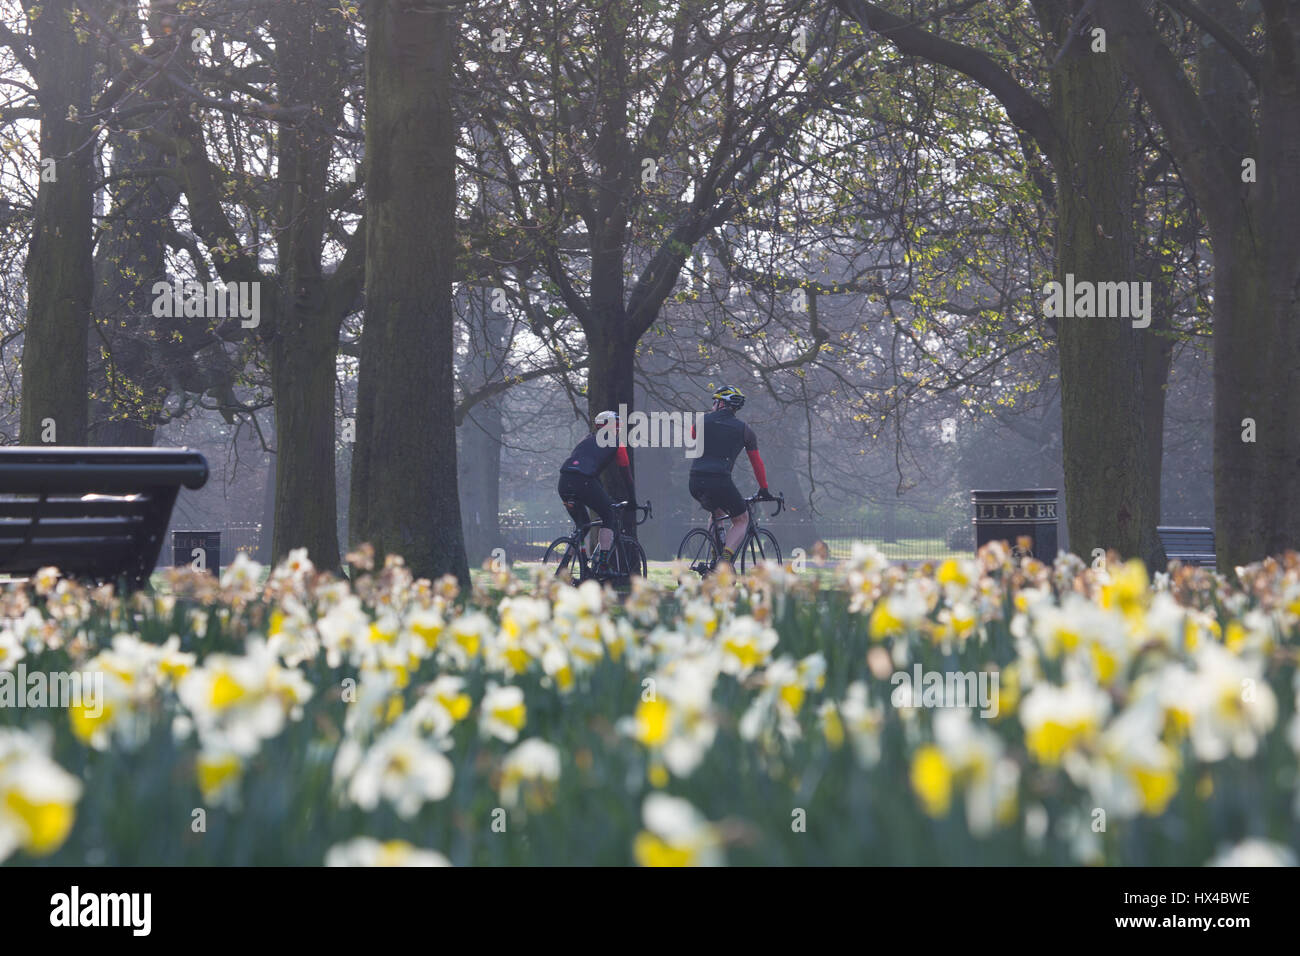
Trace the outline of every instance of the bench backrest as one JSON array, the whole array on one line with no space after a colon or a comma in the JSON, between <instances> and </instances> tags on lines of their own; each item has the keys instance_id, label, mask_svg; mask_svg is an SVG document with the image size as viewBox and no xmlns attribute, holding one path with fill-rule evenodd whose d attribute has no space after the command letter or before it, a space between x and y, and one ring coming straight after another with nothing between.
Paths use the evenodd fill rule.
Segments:
<instances>
[{"instance_id":1,"label":"bench backrest","mask_svg":"<svg viewBox=\"0 0 1300 956\"><path fill-rule=\"evenodd\" d=\"M1157 531L1168 558L1180 560L1185 564L1208 567L1214 567L1216 563L1215 553L1214 532L1210 527L1159 526Z\"/></svg>"},{"instance_id":2,"label":"bench backrest","mask_svg":"<svg viewBox=\"0 0 1300 956\"><path fill-rule=\"evenodd\" d=\"M203 455L188 449L55 447L25 446L0 448L0 572L27 576L46 566L55 566L68 576L109 582L125 578L128 587L142 587L154 569L180 486L197 489L205 485L209 470Z\"/></svg>"}]
</instances>

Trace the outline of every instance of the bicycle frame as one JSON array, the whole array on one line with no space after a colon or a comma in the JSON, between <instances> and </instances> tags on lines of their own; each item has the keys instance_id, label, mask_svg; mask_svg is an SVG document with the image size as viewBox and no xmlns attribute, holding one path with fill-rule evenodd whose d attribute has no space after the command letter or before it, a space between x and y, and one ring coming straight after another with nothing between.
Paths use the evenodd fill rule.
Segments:
<instances>
[{"instance_id":1,"label":"bicycle frame","mask_svg":"<svg viewBox=\"0 0 1300 956\"><path fill-rule=\"evenodd\" d=\"M758 521L759 515L756 505L764 500L774 500L778 505L771 517L778 515L784 507L784 495L782 494L772 499L763 499L756 496L745 499L747 507L748 521L745 535L739 543L736 549L736 555L740 554L758 534ZM719 553L725 545L725 537L722 533L722 522L728 520L735 520L726 516L718 518L715 512L710 512L710 518L708 528L709 533L716 537Z\"/></svg>"},{"instance_id":2,"label":"bicycle frame","mask_svg":"<svg viewBox=\"0 0 1300 956\"><path fill-rule=\"evenodd\" d=\"M635 522L639 526L652 516L651 502L647 500L644 506L628 502L616 502L611 506L615 519L614 535L611 550L617 549L620 555L619 566L626 568L631 563L624 548L624 542L632 539L621 530L623 514L630 505L634 513L638 511L644 512L644 516ZM593 529L598 530L604 527L599 518L574 529L569 537L572 547L570 554L575 554L579 563L579 580L587 580L593 576L589 558L592 552L588 552L586 539Z\"/></svg>"}]
</instances>

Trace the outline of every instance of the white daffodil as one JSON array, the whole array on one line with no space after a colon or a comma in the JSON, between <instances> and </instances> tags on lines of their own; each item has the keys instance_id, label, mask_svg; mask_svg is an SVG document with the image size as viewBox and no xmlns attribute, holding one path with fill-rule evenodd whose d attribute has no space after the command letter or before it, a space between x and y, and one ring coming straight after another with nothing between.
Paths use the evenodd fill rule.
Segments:
<instances>
[{"instance_id":1,"label":"white daffodil","mask_svg":"<svg viewBox=\"0 0 1300 956\"><path fill-rule=\"evenodd\" d=\"M865 683L856 680L846 689L846 698L840 703L838 708L844 731L847 733L859 766L868 770L876 766L881 758L880 736L884 725L884 711L882 705L870 705L868 699L868 689Z\"/></svg>"},{"instance_id":2,"label":"white daffodil","mask_svg":"<svg viewBox=\"0 0 1300 956\"><path fill-rule=\"evenodd\" d=\"M1258 838L1248 838L1234 845L1222 847L1213 859L1207 862L1206 866L1223 867L1297 867L1297 858L1295 853L1289 846Z\"/></svg>"},{"instance_id":3,"label":"white daffodil","mask_svg":"<svg viewBox=\"0 0 1300 956\"><path fill-rule=\"evenodd\" d=\"M441 800L449 794L453 783L454 773L451 761L428 742L400 728L395 728L382 734L376 742L362 754L347 784L346 795L355 804L365 810L373 810L382 799L391 804L399 816L405 819L412 819L426 802Z\"/></svg>"},{"instance_id":4,"label":"white daffodil","mask_svg":"<svg viewBox=\"0 0 1300 956\"><path fill-rule=\"evenodd\" d=\"M192 717L199 735L243 756L250 756L256 752L261 741L279 735L287 718L300 719L303 703L311 697L313 690L299 670L282 668L265 641L255 639L248 642L245 656L212 655L182 678L178 686L178 696Z\"/></svg>"},{"instance_id":5,"label":"white daffodil","mask_svg":"<svg viewBox=\"0 0 1300 956\"><path fill-rule=\"evenodd\" d=\"M1254 755L1261 737L1274 727L1277 715L1277 700L1263 673L1263 660L1240 658L1216 644L1206 643L1195 655L1196 670L1192 690L1191 740L1198 758L1209 763L1232 755L1245 759Z\"/></svg>"},{"instance_id":6,"label":"white daffodil","mask_svg":"<svg viewBox=\"0 0 1300 956\"><path fill-rule=\"evenodd\" d=\"M507 743L515 743L526 722L526 709L523 692L520 688L512 686L501 687L489 681L480 706L479 725L482 735L495 737Z\"/></svg>"},{"instance_id":7,"label":"white daffodil","mask_svg":"<svg viewBox=\"0 0 1300 956\"><path fill-rule=\"evenodd\" d=\"M1142 814L1154 816L1163 812L1177 792L1180 763L1178 753L1159 737L1165 725L1164 712L1156 696L1148 696L1136 701L1109 724L1099 738L1095 752L1087 758L1077 754L1066 755L1065 764L1073 779L1090 790L1096 803L1122 819Z\"/></svg>"},{"instance_id":8,"label":"white daffodil","mask_svg":"<svg viewBox=\"0 0 1300 956\"><path fill-rule=\"evenodd\" d=\"M761 623L749 616L742 616L724 625L720 632L718 643L722 653L722 671L740 678L746 677L756 668L765 664L778 643L778 633L771 627Z\"/></svg>"},{"instance_id":9,"label":"white daffodil","mask_svg":"<svg viewBox=\"0 0 1300 956\"><path fill-rule=\"evenodd\" d=\"M62 846L72 828L77 805L83 790L81 782L51 759L53 734L43 725L31 733L17 728L0 728L0 863L19 848L34 856L48 855Z\"/></svg>"},{"instance_id":10,"label":"white daffodil","mask_svg":"<svg viewBox=\"0 0 1300 956\"><path fill-rule=\"evenodd\" d=\"M504 804L512 808L518 806L522 788L528 795L527 802L534 808L547 805L552 798L553 789L561 774L561 753L552 745L538 738L530 738L517 745L502 761L499 793Z\"/></svg>"},{"instance_id":11,"label":"white daffodil","mask_svg":"<svg viewBox=\"0 0 1300 956\"><path fill-rule=\"evenodd\" d=\"M368 837L358 837L332 847L327 851L324 862L326 867L448 867L452 864L445 856L435 851L419 849L402 840L379 841Z\"/></svg>"},{"instance_id":12,"label":"white daffodil","mask_svg":"<svg viewBox=\"0 0 1300 956\"><path fill-rule=\"evenodd\" d=\"M258 594L264 567L251 559L243 552L238 552L232 562L222 573L220 581L221 590L235 600L242 601L252 600Z\"/></svg>"},{"instance_id":13,"label":"white daffodil","mask_svg":"<svg viewBox=\"0 0 1300 956\"><path fill-rule=\"evenodd\" d=\"M638 834L634 843L633 851L637 864L644 866L716 866L725 863L717 829L700 815L687 800L653 792L644 800L642 813L645 829Z\"/></svg>"},{"instance_id":14,"label":"white daffodil","mask_svg":"<svg viewBox=\"0 0 1300 956\"><path fill-rule=\"evenodd\" d=\"M1047 765L1058 765L1069 750L1095 738L1109 713L1110 702L1105 693L1095 686L1081 681L1074 681L1064 687L1038 683L1024 698L1019 707L1019 716L1024 730L1026 748L1038 762Z\"/></svg>"},{"instance_id":15,"label":"white daffodil","mask_svg":"<svg viewBox=\"0 0 1300 956\"><path fill-rule=\"evenodd\" d=\"M351 661L354 649L360 647L370 636L371 618L363 611L360 599L353 595L348 595L329 607L325 614L317 622L316 629L326 653L326 663L331 668L338 668L346 661Z\"/></svg>"}]
</instances>

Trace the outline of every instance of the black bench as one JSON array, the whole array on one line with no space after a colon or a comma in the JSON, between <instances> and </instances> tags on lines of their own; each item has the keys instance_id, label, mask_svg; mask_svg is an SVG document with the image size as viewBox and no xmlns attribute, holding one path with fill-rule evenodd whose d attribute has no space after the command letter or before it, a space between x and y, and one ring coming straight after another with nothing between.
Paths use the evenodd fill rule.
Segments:
<instances>
[{"instance_id":1,"label":"black bench","mask_svg":"<svg viewBox=\"0 0 1300 956\"><path fill-rule=\"evenodd\" d=\"M28 577L44 566L55 566L66 576L102 582L120 582L128 591L145 586L156 563L180 486L198 490L208 479L208 465L203 455L189 449L60 447L23 446L0 448L0 573Z\"/></svg>"},{"instance_id":2,"label":"black bench","mask_svg":"<svg viewBox=\"0 0 1300 956\"><path fill-rule=\"evenodd\" d=\"M1169 560L1177 560L1187 565L1211 568L1216 568L1214 533L1211 527L1159 526L1157 532Z\"/></svg>"}]
</instances>

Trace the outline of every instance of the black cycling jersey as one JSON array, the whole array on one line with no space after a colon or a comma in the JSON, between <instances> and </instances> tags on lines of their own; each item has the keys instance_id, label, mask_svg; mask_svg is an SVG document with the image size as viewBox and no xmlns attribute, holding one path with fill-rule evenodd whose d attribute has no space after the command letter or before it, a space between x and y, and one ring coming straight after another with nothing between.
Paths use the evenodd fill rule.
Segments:
<instances>
[{"instance_id":1,"label":"black cycling jersey","mask_svg":"<svg viewBox=\"0 0 1300 956\"><path fill-rule=\"evenodd\" d=\"M603 447L597 443L597 433L592 433L582 440L573 450L559 470L564 473L580 474L596 478L615 457L619 450L617 445Z\"/></svg>"},{"instance_id":2,"label":"black cycling jersey","mask_svg":"<svg viewBox=\"0 0 1300 956\"><path fill-rule=\"evenodd\" d=\"M753 451L757 450L757 438L752 428L736 417L735 412L730 407L704 415L702 454L692 462L690 474L715 474L730 475L736 459L742 450Z\"/></svg>"}]
</instances>

